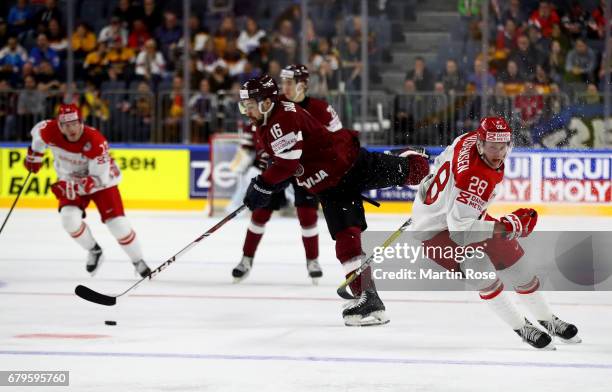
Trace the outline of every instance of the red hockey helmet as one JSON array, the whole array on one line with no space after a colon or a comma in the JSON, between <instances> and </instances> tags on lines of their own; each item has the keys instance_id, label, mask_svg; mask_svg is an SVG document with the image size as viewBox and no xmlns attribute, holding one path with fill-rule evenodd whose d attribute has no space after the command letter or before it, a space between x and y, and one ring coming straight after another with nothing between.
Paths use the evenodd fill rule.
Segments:
<instances>
[{"instance_id":1,"label":"red hockey helmet","mask_svg":"<svg viewBox=\"0 0 612 392\"><path fill-rule=\"evenodd\" d=\"M495 142L511 142L512 138L512 131L506 120L502 117L484 117L481 121L477 131L478 139L482 141Z\"/></svg>"},{"instance_id":2,"label":"red hockey helmet","mask_svg":"<svg viewBox=\"0 0 612 392\"><path fill-rule=\"evenodd\" d=\"M308 68L302 64L292 64L285 67L281 72L280 77L283 79L292 79L296 81L296 83L303 82L308 83L309 73Z\"/></svg>"},{"instance_id":3,"label":"red hockey helmet","mask_svg":"<svg viewBox=\"0 0 612 392\"><path fill-rule=\"evenodd\" d=\"M60 124L75 121L81 122L82 120L81 112L79 108L76 104L70 103L72 104L61 104L58 111L58 117L57 119Z\"/></svg>"}]
</instances>

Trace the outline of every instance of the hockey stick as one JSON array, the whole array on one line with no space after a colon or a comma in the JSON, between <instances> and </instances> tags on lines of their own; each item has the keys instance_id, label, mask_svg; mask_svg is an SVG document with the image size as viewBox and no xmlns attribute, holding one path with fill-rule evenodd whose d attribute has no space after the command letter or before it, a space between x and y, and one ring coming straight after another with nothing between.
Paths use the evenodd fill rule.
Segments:
<instances>
[{"instance_id":1,"label":"hockey stick","mask_svg":"<svg viewBox=\"0 0 612 392\"><path fill-rule=\"evenodd\" d=\"M347 287L361 275L363 271L367 269L374 260L374 254L372 254L366 261L362 263L358 269L352 272L338 288L336 293L341 297L345 299L354 299L354 297L347 291ZM409 227L412 222L410 217L402 226L390 235L382 245L383 250L390 246L391 244L395 242L400 235Z\"/></svg>"},{"instance_id":2,"label":"hockey stick","mask_svg":"<svg viewBox=\"0 0 612 392\"><path fill-rule=\"evenodd\" d=\"M203 234L155 269L147 276L138 281L121 293L115 296L111 296L99 293L83 285L78 285L75 289L75 294L80 297L90 302L96 303L101 305L112 306L116 304L117 298L122 296L127 293L147 279L151 280L155 276L200 242L200 241L209 236L235 217L247 207L245 205L241 205L240 207L228 215L215 225Z\"/></svg>"},{"instance_id":3,"label":"hockey stick","mask_svg":"<svg viewBox=\"0 0 612 392\"><path fill-rule=\"evenodd\" d=\"M20 189L3 223L1 227L0 228L0 233L1 233L5 226L20 196L28 181L30 176L32 173L30 170L27 175L23 185Z\"/></svg>"}]
</instances>

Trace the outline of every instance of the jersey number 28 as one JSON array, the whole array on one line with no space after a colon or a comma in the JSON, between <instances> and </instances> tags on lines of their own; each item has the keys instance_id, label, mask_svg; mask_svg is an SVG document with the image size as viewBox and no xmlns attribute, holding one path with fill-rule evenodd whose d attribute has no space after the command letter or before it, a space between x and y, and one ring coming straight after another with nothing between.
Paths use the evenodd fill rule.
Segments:
<instances>
[{"instance_id":1,"label":"jersey number 28","mask_svg":"<svg viewBox=\"0 0 612 392\"><path fill-rule=\"evenodd\" d=\"M440 167L437 172L427 191L425 201L424 199L424 204L429 205L433 204L438 198L440 194L444 189L448 182L450 178L450 161L445 161Z\"/></svg>"}]
</instances>

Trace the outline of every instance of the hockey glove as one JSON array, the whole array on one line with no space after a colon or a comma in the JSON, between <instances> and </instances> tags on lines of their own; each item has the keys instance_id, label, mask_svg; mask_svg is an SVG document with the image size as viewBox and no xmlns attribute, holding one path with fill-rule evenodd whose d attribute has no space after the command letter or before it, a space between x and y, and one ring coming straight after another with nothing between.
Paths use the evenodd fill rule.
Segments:
<instances>
[{"instance_id":1,"label":"hockey glove","mask_svg":"<svg viewBox=\"0 0 612 392\"><path fill-rule=\"evenodd\" d=\"M279 184L273 185L269 185L263 180L261 175L259 175L252 179L245 196L243 202L251 211L260 208L266 207L270 202L273 194L283 190L287 186L289 182L285 181Z\"/></svg>"},{"instance_id":2,"label":"hockey glove","mask_svg":"<svg viewBox=\"0 0 612 392\"><path fill-rule=\"evenodd\" d=\"M75 185L73 181L67 181L61 180L51 185L51 190L54 194L58 200L64 199L71 200L76 200L78 196L75 189Z\"/></svg>"},{"instance_id":3,"label":"hockey glove","mask_svg":"<svg viewBox=\"0 0 612 392\"><path fill-rule=\"evenodd\" d=\"M95 186L95 182L92 177L88 176L88 177L81 178L73 181L73 180L66 181L62 180L55 183L50 187L52 191L58 199L62 199L75 200L81 195L89 194Z\"/></svg>"},{"instance_id":4,"label":"hockey glove","mask_svg":"<svg viewBox=\"0 0 612 392\"><path fill-rule=\"evenodd\" d=\"M536 225L538 216L536 211L534 209L526 208L521 208L501 218L500 222L504 224L506 233L505 235L506 239L510 240L522 237L526 237L531 234Z\"/></svg>"},{"instance_id":5,"label":"hockey glove","mask_svg":"<svg viewBox=\"0 0 612 392\"><path fill-rule=\"evenodd\" d=\"M41 169L44 154L35 151L28 147L27 155L24 161L24 165L27 170L35 174Z\"/></svg>"}]
</instances>

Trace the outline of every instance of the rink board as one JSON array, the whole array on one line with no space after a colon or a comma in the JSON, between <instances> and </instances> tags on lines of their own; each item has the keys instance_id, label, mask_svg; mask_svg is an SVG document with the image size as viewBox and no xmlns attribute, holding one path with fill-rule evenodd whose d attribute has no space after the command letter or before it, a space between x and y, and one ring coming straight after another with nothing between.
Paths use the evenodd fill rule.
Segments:
<instances>
[{"instance_id":1,"label":"rink board","mask_svg":"<svg viewBox=\"0 0 612 392\"><path fill-rule=\"evenodd\" d=\"M517 205L536 207L541 214L562 215L612 215L612 150L540 150L514 149L506 164L506 177L501 191L491 212L498 213L507 211ZM209 146L159 145L126 145L116 144L111 146L112 155L122 172L123 178L120 187L127 209L167 210L203 210L213 179L216 189L233 186L236 179L226 164L217 165L212 173ZM11 205L27 173L22 164L26 151L26 144L0 144L0 207L7 207ZM56 208L56 202L49 188L55 180L51 154L47 152L43 168L36 177L29 181L19 202L19 207L34 208ZM365 207L370 213L409 213L417 187L397 187L368 192L368 196L383 203L380 208ZM443 149L434 147L427 150L434 159ZM385 151L388 147L378 146L369 149L373 151Z\"/></svg>"}]
</instances>

